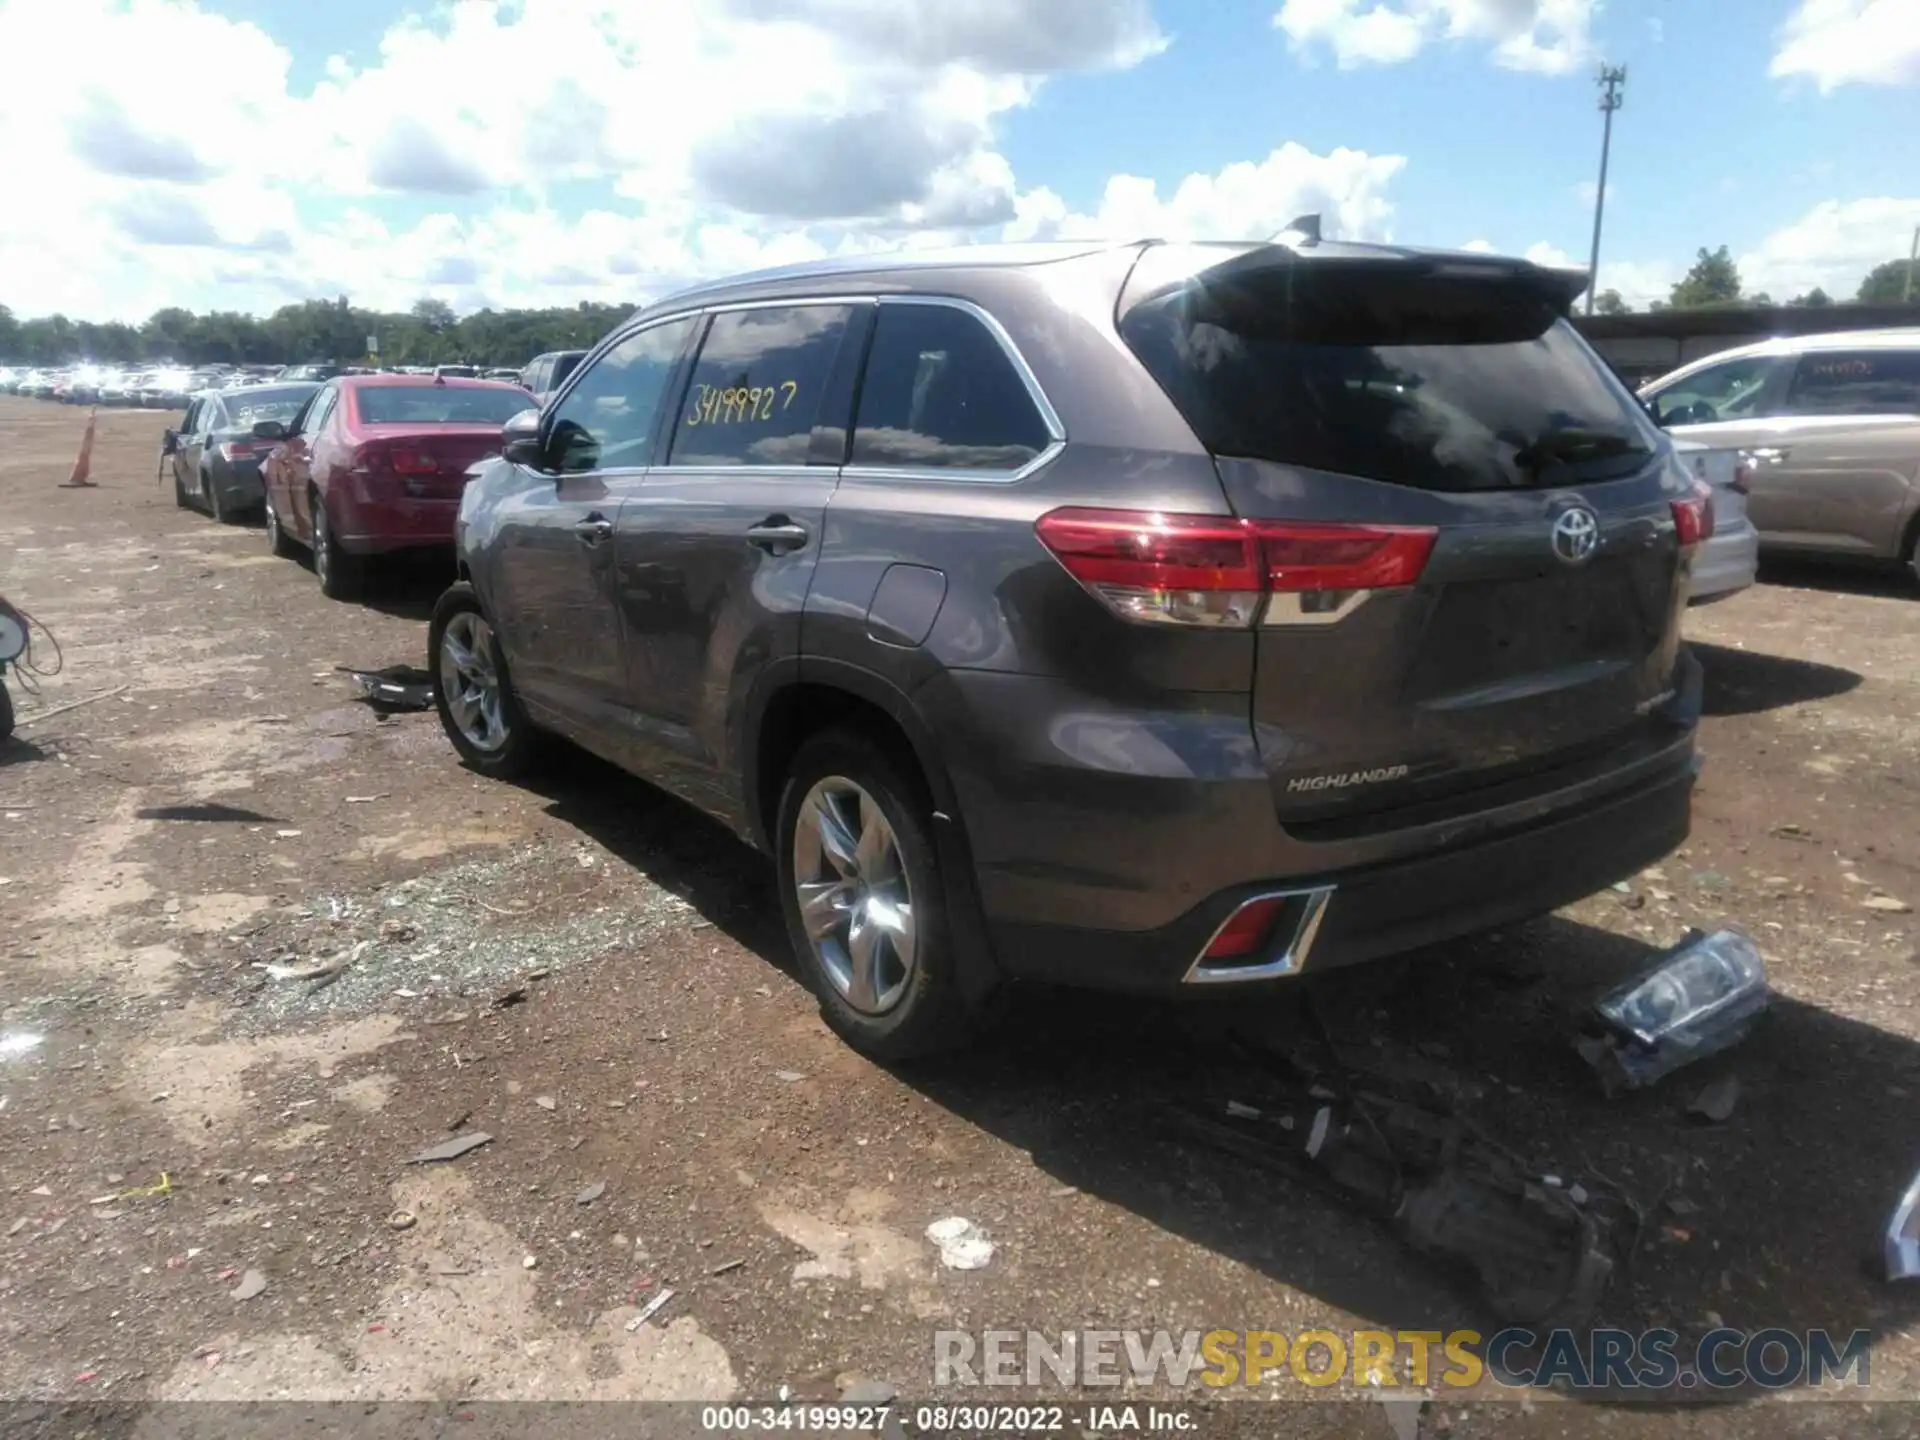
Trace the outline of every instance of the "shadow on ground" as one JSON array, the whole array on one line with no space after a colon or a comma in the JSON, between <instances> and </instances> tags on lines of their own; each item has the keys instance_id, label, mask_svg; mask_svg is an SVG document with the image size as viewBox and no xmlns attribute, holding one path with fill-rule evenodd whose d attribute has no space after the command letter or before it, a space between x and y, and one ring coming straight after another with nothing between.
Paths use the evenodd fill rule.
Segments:
<instances>
[{"instance_id":1,"label":"shadow on ground","mask_svg":"<svg viewBox=\"0 0 1920 1440\"><path fill-rule=\"evenodd\" d=\"M1276 1068L1254 1052L1309 1059L1328 1079L1371 1086L1383 1074L1468 1117L1540 1172L1599 1181L1630 1194L1651 1216L1628 1266L1618 1274L1594 1323L1676 1328L1686 1344L1714 1326L1892 1330L1920 1318L1920 1291L1892 1288L1875 1277L1879 1230L1920 1160L1920 1044L1782 996L1742 1045L1639 1094L1608 1101L1570 1044L1579 1019L1597 996L1649 960L1649 945L1556 916L1403 958L1309 978L1257 994L1159 1001L1022 988L1007 995L999 1021L972 1050L902 1072L901 1078L954 1114L1029 1156L1047 1174L1207 1250L1383 1327L1498 1329L1466 1278L1417 1256L1302 1167L1256 1168L1172 1123L1170 1097L1259 1098L1276 1083ZM577 753L536 782L554 815L587 833L784 973L794 974L767 862L697 810ZM1687 1112L1702 1086L1727 1073L1741 1080L1741 1102L1726 1124L1706 1124ZM1285 1315L1206 1316L1209 1325L1287 1328Z\"/></svg>"},{"instance_id":2,"label":"shadow on ground","mask_svg":"<svg viewBox=\"0 0 1920 1440\"><path fill-rule=\"evenodd\" d=\"M1854 671L1809 661L1693 641L1691 648L1704 667L1704 713L1710 717L1749 714L1829 698L1852 691L1862 683L1862 677Z\"/></svg>"}]
</instances>

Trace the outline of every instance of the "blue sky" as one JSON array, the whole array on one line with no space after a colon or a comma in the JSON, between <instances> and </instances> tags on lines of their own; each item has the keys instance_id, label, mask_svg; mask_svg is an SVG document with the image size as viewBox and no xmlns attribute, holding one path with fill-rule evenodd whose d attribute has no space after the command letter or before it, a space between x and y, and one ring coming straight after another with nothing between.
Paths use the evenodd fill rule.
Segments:
<instances>
[{"instance_id":1,"label":"blue sky","mask_svg":"<svg viewBox=\"0 0 1920 1440\"><path fill-rule=\"evenodd\" d=\"M1920 216L1920 0L1162 0L440 0L0 0L0 52L34 61L0 92L0 153L15 185L48 201L0 214L0 300L18 312L135 319L164 304L258 310L319 293L396 306L432 294L459 307L640 298L690 278L841 249L1041 235L1264 235L1301 209L1321 209L1337 234L1500 250L1585 263L1600 132L1593 73L1603 59L1631 72L1616 127L1601 281L1639 304L1664 292L1700 246L1729 245L1754 288L1784 299L1817 285L1848 295L1869 266L1902 253Z\"/></svg>"}]
</instances>

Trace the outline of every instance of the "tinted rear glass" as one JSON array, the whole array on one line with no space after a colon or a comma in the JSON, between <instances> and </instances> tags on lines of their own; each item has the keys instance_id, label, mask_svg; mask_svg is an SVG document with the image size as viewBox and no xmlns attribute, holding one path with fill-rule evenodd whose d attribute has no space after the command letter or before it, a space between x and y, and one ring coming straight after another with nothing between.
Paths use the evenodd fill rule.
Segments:
<instances>
[{"instance_id":1,"label":"tinted rear glass","mask_svg":"<svg viewBox=\"0 0 1920 1440\"><path fill-rule=\"evenodd\" d=\"M1800 358L1783 409L1794 415L1837 415L1920 414L1920 351L1885 350L1814 352Z\"/></svg>"},{"instance_id":2,"label":"tinted rear glass","mask_svg":"<svg viewBox=\"0 0 1920 1440\"><path fill-rule=\"evenodd\" d=\"M1466 492L1556 484L1572 466L1583 480L1635 472L1659 438L1633 399L1566 322L1552 297L1508 280L1436 276L1415 267L1327 260L1216 268L1146 298L1123 315L1120 328L1126 341L1212 452L1350 474L1431 490Z\"/></svg>"},{"instance_id":3,"label":"tinted rear glass","mask_svg":"<svg viewBox=\"0 0 1920 1440\"><path fill-rule=\"evenodd\" d=\"M417 386L379 385L358 389L357 404L362 424L415 424L498 425L532 405L531 397L519 390L425 384Z\"/></svg>"},{"instance_id":4,"label":"tinted rear glass","mask_svg":"<svg viewBox=\"0 0 1920 1440\"><path fill-rule=\"evenodd\" d=\"M249 428L256 423L270 420L284 422L291 420L317 387L310 385L301 385L230 393L223 398L230 424L242 428Z\"/></svg>"}]
</instances>

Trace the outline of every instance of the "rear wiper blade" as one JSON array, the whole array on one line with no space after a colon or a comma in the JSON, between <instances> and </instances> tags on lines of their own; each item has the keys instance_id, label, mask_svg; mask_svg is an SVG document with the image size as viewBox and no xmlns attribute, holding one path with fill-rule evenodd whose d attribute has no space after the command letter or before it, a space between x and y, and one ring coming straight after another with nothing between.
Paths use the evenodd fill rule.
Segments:
<instances>
[{"instance_id":1,"label":"rear wiper blade","mask_svg":"<svg viewBox=\"0 0 1920 1440\"><path fill-rule=\"evenodd\" d=\"M1590 460L1651 453L1650 449L1632 436L1613 431L1569 428L1550 432L1517 449L1513 458L1515 464L1535 472L1554 461L1570 464Z\"/></svg>"}]
</instances>

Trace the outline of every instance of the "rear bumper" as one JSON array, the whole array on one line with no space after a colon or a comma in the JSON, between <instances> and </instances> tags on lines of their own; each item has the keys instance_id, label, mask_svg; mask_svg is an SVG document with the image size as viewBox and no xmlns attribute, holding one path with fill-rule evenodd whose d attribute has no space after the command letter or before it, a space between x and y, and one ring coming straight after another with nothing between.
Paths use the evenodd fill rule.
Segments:
<instances>
[{"instance_id":1,"label":"rear bumper","mask_svg":"<svg viewBox=\"0 0 1920 1440\"><path fill-rule=\"evenodd\" d=\"M233 462L216 462L209 470L210 483L217 491L226 507L236 509L257 508L265 504L265 490L258 460Z\"/></svg>"},{"instance_id":2,"label":"rear bumper","mask_svg":"<svg viewBox=\"0 0 1920 1440\"><path fill-rule=\"evenodd\" d=\"M1697 605L1726 598L1753 585L1757 577L1760 544L1758 532L1749 521L1743 520L1724 530L1718 530L1694 557L1689 604Z\"/></svg>"},{"instance_id":3,"label":"rear bumper","mask_svg":"<svg viewBox=\"0 0 1920 1440\"><path fill-rule=\"evenodd\" d=\"M944 760L972 859L981 911L1000 971L1017 978L1137 991L1177 991L1214 931L1252 896L1327 891L1312 945L1296 966L1309 971L1378 958L1554 909L1637 872L1682 842L1689 824L1702 672L1683 651L1667 722L1608 752L1572 763L1523 786L1499 786L1470 806L1343 838L1301 838L1276 818L1270 780L1252 740L1243 696L1161 697L1182 707L1142 712L1113 707L1043 677L960 671L936 672L913 696Z\"/></svg>"},{"instance_id":4,"label":"rear bumper","mask_svg":"<svg viewBox=\"0 0 1920 1440\"><path fill-rule=\"evenodd\" d=\"M340 543L353 553L375 553L418 548L453 547L460 500L458 495L448 498L368 494L363 481L356 477L329 490L328 501Z\"/></svg>"},{"instance_id":5,"label":"rear bumper","mask_svg":"<svg viewBox=\"0 0 1920 1440\"><path fill-rule=\"evenodd\" d=\"M1304 896L1302 905L1285 911L1264 950L1246 962L1247 981L1316 972L1396 955L1549 912L1627 878L1671 853L1688 835L1695 768L1690 742L1660 774L1570 812L1490 840L1366 870L1239 885L1211 897L1168 926L1149 932L1119 932L988 921L997 959L1007 975L1079 987L1165 993L1193 987L1195 962L1219 927L1249 898L1281 891ZM1212 968L1209 989L1236 978L1222 966Z\"/></svg>"}]
</instances>

